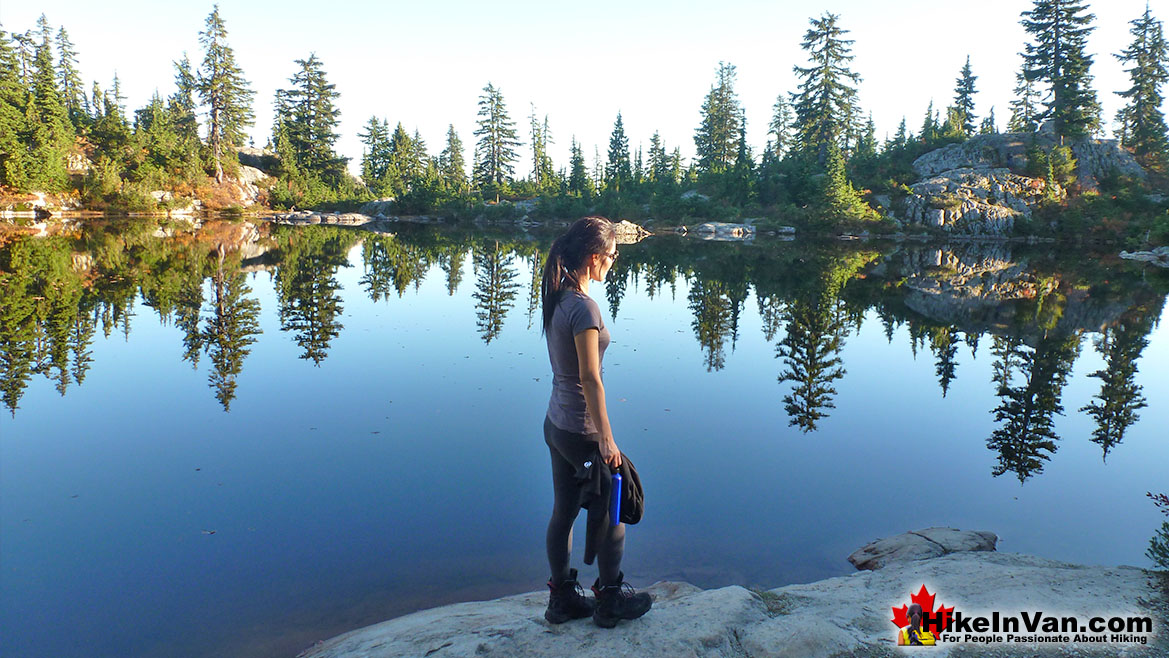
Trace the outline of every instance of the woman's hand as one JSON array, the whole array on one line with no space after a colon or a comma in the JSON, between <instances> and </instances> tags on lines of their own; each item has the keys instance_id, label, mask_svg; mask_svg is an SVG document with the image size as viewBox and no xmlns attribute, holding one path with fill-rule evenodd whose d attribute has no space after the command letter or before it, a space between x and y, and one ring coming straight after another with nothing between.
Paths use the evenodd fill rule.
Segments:
<instances>
[{"instance_id":1,"label":"woman's hand","mask_svg":"<svg viewBox=\"0 0 1169 658\"><path fill-rule=\"evenodd\" d=\"M615 469L621 465L621 454L612 436L602 436L599 442L599 449L603 461Z\"/></svg>"}]
</instances>

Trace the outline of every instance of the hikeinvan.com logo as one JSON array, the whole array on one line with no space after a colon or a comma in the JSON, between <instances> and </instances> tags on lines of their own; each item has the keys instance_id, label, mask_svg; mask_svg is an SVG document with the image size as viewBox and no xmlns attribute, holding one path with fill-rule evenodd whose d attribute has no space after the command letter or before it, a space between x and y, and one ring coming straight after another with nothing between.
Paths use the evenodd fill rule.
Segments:
<instances>
[{"instance_id":1,"label":"hikeinvan.com logo","mask_svg":"<svg viewBox=\"0 0 1169 658\"><path fill-rule=\"evenodd\" d=\"M1123 645L1136 644L1147 645L1153 638L1153 621L1151 617L1125 616L1095 616L1088 618L1051 614L1036 610L1004 612L996 610L988 613L966 614L953 606L935 605L936 596L923 585L917 593L910 596L910 603L892 608L894 625L898 627L897 645L906 646L931 646L954 643L1011 644L1069 644L1073 643Z\"/></svg>"}]
</instances>

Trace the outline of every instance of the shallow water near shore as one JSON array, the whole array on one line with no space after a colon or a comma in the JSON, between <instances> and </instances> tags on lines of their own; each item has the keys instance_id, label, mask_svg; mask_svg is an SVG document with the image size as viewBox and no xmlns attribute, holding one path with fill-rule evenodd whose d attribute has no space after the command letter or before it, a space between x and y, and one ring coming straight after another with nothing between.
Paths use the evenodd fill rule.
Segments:
<instances>
[{"instance_id":1,"label":"shallow water near shore","mask_svg":"<svg viewBox=\"0 0 1169 658\"><path fill-rule=\"evenodd\" d=\"M196 232L135 222L95 222L63 235L17 239L0 246L0 376L6 413L0 417L0 652L7 656L196 656L293 655L317 640L424 607L540 589L547 576L542 543L551 495L547 448L540 433L551 380L532 286L551 236L404 226L382 234L331 227L291 227L209 222ZM772 587L851 573L847 553L875 538L935 524L996 531L1002 550L1082 563L1150 565L1143 553L1161 518L1144 493L1166 490L1169 341L1165 272L1105 255L998 244L935 246L756 241L745 245L656 236L621 250L609 281L591 288L613 334L603 374L616 441L638 466L647 494L645 520L628 532L625 573L636 585L669 578L711 588L731 584Z\"/></svg>"}]
</instances>

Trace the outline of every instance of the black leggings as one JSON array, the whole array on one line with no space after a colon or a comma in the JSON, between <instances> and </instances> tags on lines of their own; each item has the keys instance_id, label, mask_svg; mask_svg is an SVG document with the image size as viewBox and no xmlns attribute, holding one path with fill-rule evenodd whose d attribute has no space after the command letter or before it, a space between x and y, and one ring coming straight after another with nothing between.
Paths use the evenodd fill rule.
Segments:
<instances>
[{"instance_id":1,"label":"black leggings","mask_svg":"<svg viewBox=\"0 0 1169 658\"><path fill-rule=\"evenodd\" d=\"M600 434L579 434L561 430L546 417L544 424L545 439L550 449L554 496L554 505L546 536L546 549L553 582L559 582L568 577L573 525L579 513L579 492L573 464L588 458L595 449ZM597 549L597 560L601 585L620 584L620 568L624 550L625 524L611 525L606 524L607 536L600 539Z\"/></svg>"}]
</instances>

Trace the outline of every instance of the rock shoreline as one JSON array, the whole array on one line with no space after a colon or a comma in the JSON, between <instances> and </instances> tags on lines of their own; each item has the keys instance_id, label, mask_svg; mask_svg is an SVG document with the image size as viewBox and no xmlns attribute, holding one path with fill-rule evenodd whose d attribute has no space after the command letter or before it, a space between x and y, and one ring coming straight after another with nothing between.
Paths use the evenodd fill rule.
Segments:
<instances>
[{"instance_id":1,"label":"rock shoreline","mask_svg":"<svg viewBox=\"0 0 1169 658\"><path fill-rule=\"evenodd\" d=\"M300 654L298 658L332 658L522 656L640 657L721 656L800 658L903 655L897 646L891 609L908 603L924 583L940 605L953 606L965 615L1018 614L1024 611L1089 619L1096 616L1153 617L1153 632L1147 644L986 644L961 643L928 648L930 656L1123 656L1136 658L1169 657L1169 575L1131 567L1085 566L1025 555L994 552L994 534L931 528L875 542L853 554L882 552L872 547L885 543L884 565L842 577L760 591L734 586L706 590L681 582L658 582L646 589L656 597L654 609L642 619L623 623L613 630L601 630L586 619L553 627L542 619L548 593L539 591L487 601L455 604L414 613L321 641ZM949 545L942 556L930 551L895 550L929 538Z\"/></svg>"}]
</instances>

